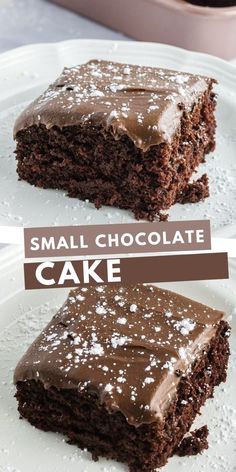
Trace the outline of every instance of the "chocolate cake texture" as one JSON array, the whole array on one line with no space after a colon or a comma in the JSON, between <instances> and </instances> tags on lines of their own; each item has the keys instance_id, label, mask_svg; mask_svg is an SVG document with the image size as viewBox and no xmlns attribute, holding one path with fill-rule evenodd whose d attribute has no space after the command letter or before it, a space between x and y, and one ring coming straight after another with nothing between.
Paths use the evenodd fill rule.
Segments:
<instances>
[{"instance_id":1,"label":"chocolate cake texture","mask_svg":"<svg viewBox=\"0 0 236 472\"><path fill-rule=\"evenodd\" d=\"M182 441L175 452L175 453L181 457L193 455L196 455L203 452L206 449L208 449L208 428L206 425L196 430L195 430L188 434L186 436Z\"/></svg>"},{"instance_id":2,"label":"chocolate cake texture","mask_svg":"<svg viewBox=\"0 0 236 472\"><path fill-rule=\"evenodd\" d=\"M215 149L215 120L214 113L216 102L213 87L215 80L207 77L153 67L129 65L104 61L93 60L88 63L64 70L61 76L37 99L22 113L15 123L14 134L16 141L17 170L19 177L38 187L63 189L67 191L69 196L92 201L98 209L103 204L132 210L137 218L152 220L157 217L164 220L166 210L177 201L181 203L181 194L186 195L186 189L190 184L190 179L200 163L204 162L206 154ZM198 202L208 194L208 183L206 178L198 195Z\"/></svg>"},{"instance_id":3,"label":"chocolate cake texture","mask_svg":"<svg viewBox=\"0 0 236 472\"><path fill-rule=\"evenodd\" d=\"M53 431L63 433L70 442L90 451L95 461L101 456L127 463L131 472L150 472L164 465L177 450L207 398L211 397L215 386L225 381L229 350L228 340L229 326L223 319L223 313L171 292L152 286L141 285L125 287L118 285L110 285L72 290L66 302L20 360L14 374L20 415L28 420L32 425L45 431ZM182 456L187 449L189 454L199 452L206 446L206 430L185 441L178 451Z\"/></svg>"}]
</instances>

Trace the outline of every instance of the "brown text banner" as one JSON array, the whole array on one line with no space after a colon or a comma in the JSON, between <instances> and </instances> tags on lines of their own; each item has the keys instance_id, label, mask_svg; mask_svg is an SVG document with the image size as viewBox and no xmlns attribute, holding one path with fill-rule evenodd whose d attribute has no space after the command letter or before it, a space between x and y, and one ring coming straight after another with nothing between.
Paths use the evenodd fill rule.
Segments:
<instances>
[{"instance_id":1,"label":"brown text banner","mask_svg":"<svg viewBox=\"0 0 236 472\"><path fill-rule=\"evenodd\" d=\"M201 280L218 279L226 279L229 277L228 270L228 260L227 253L205 253L201 254L197 254L143 257L114 259L99 259L75 261L57 261L29 262L24 264L25 286L26 289L35 289L69 287L84 285L93 285L105 283L118 283L127 284L146 283Z\"/></svg>"},{"instance_id":2,"label":"brown text banner","mask_svg":"<svg viewBox=\"0 0 236 472\"><path fill-rule=\"evenodd\" d=\"M182 251L194 251L211 250L210 220L196 220L194 221L163 222L153 223L140 223L120 224L52 227L30 228L24 228L25 258L50 257L84 256L117 254L138 253L146 253Z\"/></svg>"}]
</instances>

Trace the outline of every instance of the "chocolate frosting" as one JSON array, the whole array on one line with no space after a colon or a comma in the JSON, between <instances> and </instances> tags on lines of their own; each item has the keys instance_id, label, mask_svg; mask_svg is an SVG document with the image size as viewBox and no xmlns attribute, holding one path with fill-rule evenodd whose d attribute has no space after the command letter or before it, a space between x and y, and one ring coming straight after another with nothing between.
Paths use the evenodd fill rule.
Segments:
<instances>
[{"instance_id":1,"label":"chocolate frosting","mask_svg":"<svg viewBox=\"0 0 236 472\"><path fill-rule=\"evenodd\" d=\"M37 99L22 113L15 123L14 138L19 131L34 125L44 125L48 128L55 126L61 128L74 125L99 124L113 133L115 140L124 134L128 135L137 147L146 151L152 146L165 142L170 142L174 134L180 127L180 118L185 110L190 111L194 104L214 81L212 79L188 73L149 67L131 65L102 61L93 60L88 63L71 68L65 68L61 76Z\"/></svg>"},{"instance_id":2,"label":"chocolate frosting","mask_svg":"<svg viewBox=\"0 0 236 472\"><path fill-rule=\"evenodd\" d=\"M151 286L140 285L127 287L111 285L72 290L66 302L45 329L30 347L17 366L14 375L14 382L32 380L41 381L46 389L52 386L62 389L95 390L98 394L101 401L109 411L121 410L129 423L137 426L144 423L150 423L162 418L175 393L181 376L191 372L191 367L215 334L218 323L223 317L223 313L171 292Z\"/></svg>"}]
</instances>

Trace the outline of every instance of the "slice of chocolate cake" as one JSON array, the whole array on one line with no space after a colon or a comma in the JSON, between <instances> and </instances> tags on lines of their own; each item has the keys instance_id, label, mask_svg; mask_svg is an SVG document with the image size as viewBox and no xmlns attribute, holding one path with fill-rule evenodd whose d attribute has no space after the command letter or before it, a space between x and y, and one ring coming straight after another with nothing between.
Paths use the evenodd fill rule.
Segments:
<instances>
[{"instance_id":1,"label":"slice of chocolate cake","mask_svg":"<svg viewBox=\"0 0 236 472\"><path fill-rule=\"evenodd\" d=\"M14 136L17 142L17 170L19 177L34 185L45 188L65 189L70 196L93 202L98 209L102 205L109 205L132 210L137 219L144 218L152 220L156 217L166 219L164 212L176 202L186 202L186 193L193 202L189 185L190 179L198 165L204 161L205 155L215 148L215 120L214 113L216 101L212 88L215 81L209 78L177 71L92 60L88 63L65 70L55 83L26 109L15 123ZM197 193L194 188L194 201L198 201L208 196L208 183L204 177Z\"/></svg>"},{"instance_id":2,"label":"slice of chocolate cake","mask_svg":"<svg viewBox=\"0 0 236 472\"><path fill-rule=\"evenodd\" d=\"M90 450L95 461L100 456L127 463L131 472L149 472L164 465L178 448L207 398L211 397L215 386L225 381L229 350L228 340L229 328L223 317L223 313L171 292L162 290L152 286L137 286L125 287L112 285L93 288L83 288L71 291L64 305L28 350L16 368L14 379L17 389L16 397L19 403L19 414L36 427L46 431L60 432L68 438L69 442Z\"/></svg>"}]
</instances>

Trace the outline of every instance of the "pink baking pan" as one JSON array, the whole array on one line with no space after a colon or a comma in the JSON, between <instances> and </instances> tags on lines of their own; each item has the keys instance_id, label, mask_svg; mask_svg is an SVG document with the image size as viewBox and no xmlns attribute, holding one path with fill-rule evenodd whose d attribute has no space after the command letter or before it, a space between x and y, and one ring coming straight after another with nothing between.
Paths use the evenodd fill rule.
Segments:
<instances>
[{"instance_id":1,"label":"pink baking pan","mask_svg":"<svg viewBox=\"0 0 236 472\"><path fill-rule=\"evenodd\" d=\"M189 3L183 0L52 0L56 3L73 10L138 40L151 41L170 44L192 50L209 53L226 59L230 59L236 57L236 7L215 8L196 6Z\"/></svg>"}]
</instances>

